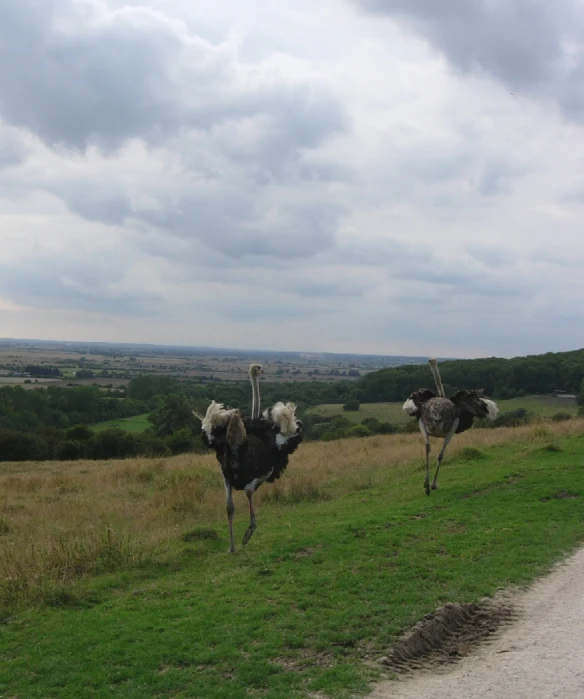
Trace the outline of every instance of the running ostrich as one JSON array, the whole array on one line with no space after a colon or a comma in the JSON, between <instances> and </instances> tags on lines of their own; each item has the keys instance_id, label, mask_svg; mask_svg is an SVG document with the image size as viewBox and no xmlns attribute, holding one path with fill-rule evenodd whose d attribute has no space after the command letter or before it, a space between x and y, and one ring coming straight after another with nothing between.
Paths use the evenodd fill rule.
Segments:
<instances>
[{"instance_id":1,"label":"running ostrich","mask_svg":"<svg viewBox=\"0 0 584 699\"><path fill-rule=\"evenodd\" d=\"M233 526L234 505L232 495L233 489L244 491L249 503L250 523L244 535L242 545L247 545L256 528L256 519L253 504L253 494L263 482L273 482L279 478L287 467L289 455L295 451L303 438L302 423L295 416L296 406L292 403L277 403L260 415L259 375L263 372L260 364L251 364L249 371L252 388L252 418L244 417L239 409L226 408L223 404L212 401L204 417L194 413L201 420L204 443L215 451L224 478L231 553L235 552Z\"/></svg>"},{"instance_id":2,"label":"running ostrich","mask_svg":"<svg viewBox=\"0 0 584 699\"><path fill-rule=\"evenodd\" d=\"M481 390L460 390L450 398L446 397L435 358L429 361L439 395L426 388L413 392L403 405L404 412L410 416L418 418L420 430L425 440L426 462L426 474L424 484L426 494L430 495L430 489L437 489L437 476L447 447L455 434L465 431L471 427L475 418L495 419L499 411L496 403L486 398ZM430 436L444 438L443 445L438 455L436 472L431 487L429 467L430 457Z\"/></svg>"}]
</instances>

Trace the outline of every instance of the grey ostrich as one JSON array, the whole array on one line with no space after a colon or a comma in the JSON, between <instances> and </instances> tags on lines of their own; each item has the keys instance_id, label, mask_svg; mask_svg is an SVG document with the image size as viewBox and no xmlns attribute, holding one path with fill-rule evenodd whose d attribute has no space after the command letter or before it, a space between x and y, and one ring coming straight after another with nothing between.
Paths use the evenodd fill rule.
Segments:
<instances>
[{"instance_id":1,"label":"grey ostrich","mask_svg":"<svg viewBox=\"0 0 584 699\"><path fill-rule=\"evenodd\" d=\"M277 403L260 415L259 376L263 370L260 364L252 364L249 371L252 387L252 417L243 417L240 410L227 408L223 404L212 401L204 417L195 413L200 420L203 438L206 445L214 450L223 474L226 496L226 508L228 517L230 544L229 552L234 552L233 517L235 511L232 494L233 489L244 491L249 503L250 522L243 538L243 547L248 543L256 528L256 519L252 496L261 484L277 480L286 469L289 455L293 453L303 439L302 424L295 416L296 406L292 403Z\"/></svg>"},{"instance_id":2,"label":"grey ostrich","mask_svg":"<svg viewBox=\"0 0 584 699\"><path fill-rule=\"evenodd\" d=\"M426 462L426 474L424 484L426 494L430 495L431 489L436 489L438 473L447 447L455 434L465 431L471 427L475 418L495 419L498 414L497 404L485 397L482 390L460 390L450 398L446 397L438 369L436 359L429 360L439 395L426 388L413 392L403 405L404 412L410 416L418 418L420 430L425 440ZM431 487L429 468L431 446L430 437L443 437L443 444L437 458L437 467Z\"/></svg>"}]
</instances>

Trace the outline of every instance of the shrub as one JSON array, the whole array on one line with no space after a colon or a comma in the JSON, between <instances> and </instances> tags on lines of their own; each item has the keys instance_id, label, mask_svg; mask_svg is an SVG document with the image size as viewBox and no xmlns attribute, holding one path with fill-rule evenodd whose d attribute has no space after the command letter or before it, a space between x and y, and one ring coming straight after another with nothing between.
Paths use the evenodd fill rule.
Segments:
<instances>
[{"instance_id":1,"label":"shrub","mask_svg":"<svg viewBox=\"0 0 584 699\"><path fill-rule=\"evenodd\" d=\"M351 427L346 430L344 436L349 437L366 437L372 434L371 430L363 424L358 424Z\"/></svg>"},{"instance_id":2,"label":"shrub","mask_svg":"<svg viewBox=\"0 0 584 699\"><path fill-rule=\"evenodd\" d=\"M176 430L172 435L171 435L166 438L166 445L172 454L177 454L185 452L192 451L194 443L193 435L191 429L187 427Z\"/></svg>"},{"instance_id":3,"label":"shrub","mask_svg":"<svg viewBox=\"0 0 584 699\"><path fill-rule=\"evenodd\" d=\"M365 426L373 433L377 431L379 424L380 426L380 421L375 417L368 417L361 420L361 424Z\"/></svg>"},{"instance_id":4,"label":"shrub","mask_svg":"<svg viewBox=\"0 0 584 699\"><path fill-rule=\"evenodd\" d=\"M71 440L67 440L59 445L56 450L55 458L59 460L71 461L84 458L85 454L85 444L79 441Z\"/></svg>"},{"instance_id":5,"label":"shrub","mask_svg":"<svg viewBox=\"0 0 584 699\"><path fill-rule=\"evenodd\" d=\"M380 423L375 431L378 434L391 434L396 433L397 429L392 423L385 422Z\"/></svg>"},{"instance_id":6,"label":"shrub","mask_svg":"<svg viewBox=\"0 0 584 699\"><path fill-rule=\"evenodd\" d=\"M553 422L558 422L571 420L572 419L572 415L566 412L561 411L556 413L551 418Z\"/></svg>"},{"instance_id":7,"label":"shrub","mask_svg":"<svg viewBox=\"0 0 584 699\"><path fill-rule=\"evenodd\" d=\"M391 423L385 422L380 422L377 418L373 417L369 417L362 420L361 424L365 426L370 430L372 434L391 434L395 432L396 428Z\"/></svg>"},{"instance_id":8,"label":"shrub","mask_svg":"<svg viewBox=\"0 0 584 699\"><path fill-rule=\"evenodd\" d=\"M44 460L49 457L49 452L47 443L39 434L20 432L12 430L0 429L0 461L25 461Z\"/></svg>"},{"instance_id":9,"label":"shrub","mask_svg":"<svg viewBox=\"0 0 584 699\"><path fill-rule=\"evenodd\" d=\"M359 400L355 399L349 399L343 406L343 410L346 411L359 411L360 409L360 404Z\"/></svg>"},{"instance_id":10,"label":"shrub","mask_svg":"<svg viewBox=\"0 0 584 699\"><path fill-rule=\"evenodd\" d=\"M87 457L93 459L110 459L131 457L137 454L137 441L136 436L117 428L108 428L96 434L87 442L88 448Z\"/></svg>"},{"instance_id":11,"label":"shrub","mask_svg":"<svg viewBox=\"0 0 584 699\"><path fill-rule=\"evenodd\" d=\"M93 435L93 431L86 425L76 425L66 430L66 439L71 440L84 441L90 439Z\"/></svg>"},{"instance_id":12,"label":"shrub","mask_svg":"<svg viewBox=\"0 0 584 699\"><path fill-rule=\"evenodd\" d=\"M496 427L513 427L528 424L531 422L532 414L524 408L519 408L515 410L502 413L494 420L487 423L487 426L495 428Z\"/></svg>"}]
</instances>

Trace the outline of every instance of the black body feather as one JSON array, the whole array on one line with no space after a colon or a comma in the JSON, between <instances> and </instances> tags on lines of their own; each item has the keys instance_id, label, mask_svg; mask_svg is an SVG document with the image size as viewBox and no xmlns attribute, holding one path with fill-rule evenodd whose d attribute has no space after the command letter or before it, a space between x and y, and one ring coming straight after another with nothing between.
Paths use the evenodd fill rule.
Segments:
<instances>
[{"instance_id":1,"label":"black body feather","mask_svg":"<svg viewBox=\"0 0 584 699\"><path fill-rule=\"evenodd\" d=\"M289 438L284 445L278 445L277 438L279 431L276 425L262 417L255 419L247 417L242 419L246 434L246 438L236 450L231 449L227 440L227 425L213 428L211 443L205 431L202 433L204 443L215 452L224 476L235 490L242 490L255 480L273 482L281 477L288 464L289 456L295 451L303 438L302 432Z\"/></svg>"}]
</instances>

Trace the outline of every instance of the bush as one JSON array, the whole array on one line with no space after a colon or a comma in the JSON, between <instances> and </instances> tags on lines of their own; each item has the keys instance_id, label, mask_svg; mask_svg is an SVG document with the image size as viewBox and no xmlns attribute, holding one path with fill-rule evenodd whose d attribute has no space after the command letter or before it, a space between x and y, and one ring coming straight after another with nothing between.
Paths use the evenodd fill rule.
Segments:
<instances>
[{"instance_id":1,"label":"bush","mask_svg":"<svg viewBox=\"0 0 584 699\"><path fill-rule=\"evenodd\" d=\"M184 427L176 431L165 440L168 448L173 455L194 450L193 449L194 443L194 438L191 429L187 427Z\"/></svg>"},{"instance_id":2,"label":"bush","mask_svg":"<svg viewBox=\"0 0 584 699\"><path fill-rule=\"evenodd\" d=\"M533 414L524 408L519 408L515 410L502 413L494 420L486 424L490 427L514 427L531 423Z\"/></svg>"},{"instance_id":3,"label":"bush","mask_svg":"<svg viewBox=\"0 0 584 699\"><path fill-rule=\"evenodd\" d=\"M369 417L362 420L361 424L365 426L369 429L372 434L393 434L396 430L395 426L390 423L386 422L380 422L377 418L373 417Z\"/></svg>"},{"instance_id":4,"label":"bush","mask_svg":"<svg viewBox=\"0 0 584 699\"><path fill-rule=\"evenodd\" d=\"M353 399L349 399L343 406L343 410L348 411L359 411L360 409L360 404L359 400Z\"/></svg>"},{"instance_id":5,"label":"bush","mask_svg":"<svg viewBox=\"0 0 584 699\"><path fill-rule=\"evenodd\" d=\"M41 436L33 433L25 433L12 430L0 429L0 461L26 461L45 460L49 455L49 451L47 443Z\"/></svg>"},{"instance_id":6,"label":"bush","mask_svg":"<svg viewBox=\"0 0 584 699\"><path fill-rule=\"evenodd\" d=\"M76 425L66 430L66 438L69 440L85 441L89 439L93 436L93 431L86 425Z\"/></svg>"},{"instance_id":7,"label":"bush","mask_svg":"<svg viewBox=\"0 0 584 699\"><path fill-rule=\"evenodd\" d=\"M381 422L377 427L375 431L376 434L392 434L396 432L397 428L393 424L386 422Z\"/></svg>"},{"instance_id":8,"label":"bush","mask_svg":"<svg viewBox=\"0 0 584 699\"><path fill-rule=\"evenodd\" d=\"M367 417L362 420L360 424L364 425L373 433L377 432L380 422L376 417Z\"/></svg>"},{"instance_id":9,"label":"bush","mask_svg":"<svg viewBox=\"0 0 584 699\"><path fill-rule=\"evenodd\" d=\"M56 450L55 458L59 460L70 461L81 459L85 457L85 445L83 442L71 440L67 440L59 445Z\"/></svg>"},{"instance_id":10,"label":"bush","mask_svg":"<svg viewBox=\"0 0 584 699\"><path fill-rule=\"evenodd\" d=\"M346 430L344 436L349 437L366 437L372 434L371 430L363 424L358 424L351 427Z\"/></svg>"},{"instance_id":11,"label":"bush","mask_svg":"<svg viewBox=\"0 0 584 699\"><path fill-rule=\"evenodd\" d=\"M554 414L551 419L555 422L567 421L572 419L572 415L566 412L561 411Z\"/></svg>"},{"instance_id":12,"label":"bush","mask_svg":"<svg viewBox=\"0 0 584 699\"><path fill-rule=\"evenodd\" d=\"M131 457L136 455L137 451L137 444L136 436L121 429L117 428L108 428L94 435L87 443L87 457L93 459L110 459Z\"/></svg>"}]
</instances>

